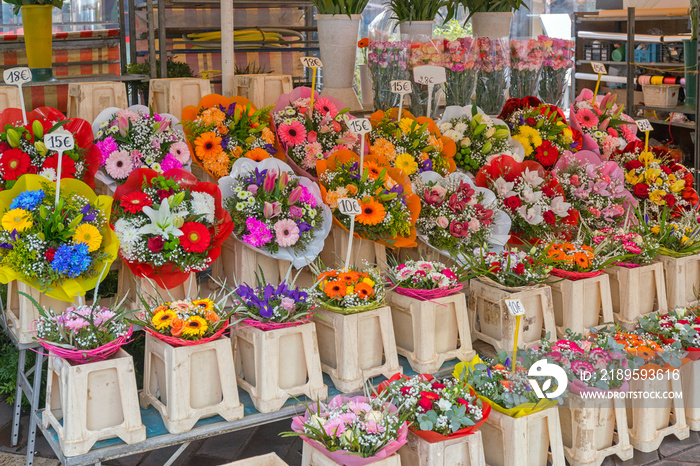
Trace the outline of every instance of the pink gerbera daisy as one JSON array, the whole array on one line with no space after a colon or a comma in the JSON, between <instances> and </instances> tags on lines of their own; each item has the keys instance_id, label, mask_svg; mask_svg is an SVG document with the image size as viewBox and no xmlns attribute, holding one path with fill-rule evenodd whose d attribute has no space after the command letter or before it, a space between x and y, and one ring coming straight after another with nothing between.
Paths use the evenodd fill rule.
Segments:
<instances>
[{"instance_id":1,"label":"pink gerbera daisy","mask_svg":"<svg viewBox=\"0 0 700 466\"><path fill-rule=\"evenodd\" d=\"M190 156L188 147L185 142L180 141L171 145L169 153L171 154L179 161L181 165L185 165L188 161Z\"/></svg>"},{"instance_id":2,"label":"pink gerbera daisy","mask_svg":"<svg viewBox=\"0 0 700 466\"><path fill-rule=\"evenodd\" d=\"M289 219L283 219L275 223L274 227L276 235L276 240L280 247L290 247L296 244L299 239L299 228L293 220Z\"/></svg>"},{"instance_id":3,"label":"pink gerbera daisy","mask_svg":"<svg viewBox=\"0 0 700 466\"><path fill-rule=\"evenodd\" d=\"M114 179L126 179L132 171L133 167L131 155L126 151L116 151L111 154L105 163L105 168L109 176L110 176Z\"/></svg>"},{"instance_id":4,"label":"pink gerbera daisy","mask_svg":"<svg viewBox=\"0 0 700 466\"><path fill-rule=\"evenodd\" d=\"M598 117L592 110L584 108L580 110L576 113L576 117L581 127L586 128L592 128L596 127L599 121Z\"/></svg>"},{"instance_id":5,"label":"pink gerbera daisy","mask_svg":"<svg viewBox=\"0 0 700 466\"><path fill-rule=\"evenodd\" d=\"M329 115L332 119L337 115L338 111L336 107L329 99L325 98L320 98L315 102L314 107L315 110Z\"/></svg>"},{"instance_id":6,"label":"pink gerbera daisy","mask_svg":"<svg viewBox=\"0 0 700 466\"><path fill-rule=\"evenodd\" d=\"M278 134L282 142L290 146L294 146L303 143L305 140L306 134L306 130L304 126L301 122L295 120L288 124L282 123L278 129Z\"/></svg>"}]
</instances>

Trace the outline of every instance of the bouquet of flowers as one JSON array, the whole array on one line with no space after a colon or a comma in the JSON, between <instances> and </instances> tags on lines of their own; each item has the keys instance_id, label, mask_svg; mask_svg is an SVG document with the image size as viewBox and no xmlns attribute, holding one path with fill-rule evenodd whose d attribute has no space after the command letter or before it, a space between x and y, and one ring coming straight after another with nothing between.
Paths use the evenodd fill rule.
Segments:
<instances>
[{"instance_id":1,"label":"bouquet of flowers","mask_svg":"<svg viewBox=\"0 0 700 466\"><path fill-rule=\"evenodd\" d=\"M55 205L56 184L39 175L24 175L10 189L0 192L0 282L7 283L13 280L19 280L39 290L47 296L61 300L72 302L76 295L83 295L101 280L100 273L116 259L118 241L108 224L108 216L112 206L112 199L106 196L98 196L83 182L73 179L62 179L60 186L60 198Z\"/></svg>"},{"instance_id":2,"label":"bouquet of flowers","mask_svg":"<svg viewBox=\"0 0 700 466\"><path fill-rule=\"evenodd\" d=\"M172 169L161 175L153 169L140 168L131 173L125 184L118 187L114 195L115 205L112 214L113 228L120 240L120 255L135 276L152 278L160 287L169 289L183 283L188 278L190 273L205 270L220 255L222 242L229 236L233 228L230 214L222 207L220 190L217 185L198 181L192 174L182 169Z\"/></svg>"},{"instance_id":3,"label":"bouquet of flowers","mask_svg":"<svg viewBox=\"0 0 700 466\"><path fill-rule=\"evenodd\" d=\"M408 428L405 418L398 413L396 407L378 398L361 396L349 398L338 394L329 403L318 402L307 407L306 414L295 417L292 422L292 432L283 433L282 436L299 436L312 447L318 450L337 464L349 464L355 466L361 466L385 459L392 455L406 443Z\"/></svg>"},{"instance_id":4,"label":"bouquet of flowers","mask_svg":"<svg viewBox=\"0 0 700 466\"><path fill-rule=\"evenodd\" d=\"M510 40L510 61L511 67L510 96L520 98L528 96L536 95L542 67L545 57L541 41L534 39L526 39L522 40Z\"/></svg>"},{"instance_id":5,"label":"bouquet of flowers","mask_svg":"<svg viewBox=\"0 0 700 466\"><path fill-rule=\"evenodd\" d=\"M358 200L363 212L355 217L355 236L361 238L380 243L390 247L411 247L415 245L416 231L415 226L420 210L420 201L412 191L408 178L397 168L385 168L387 164L385 160L379 157L374 158L366 157L364 161L363 173L359 172L359 156L349 151L337 151L326 160L319 161L318 170L323 200L330 208L334 215L334 221L344 229L349 230L351 218L338 212L338 200L345 198L353 198Z\"/></svg>"},{"instance_id":6,"label":"bouquet of flowers","mask_svg":"<svg viewBox=\"0 0 700 466\"><path fill-rule=\"evenodd\" d=\"M454 159L457 167L473 174L498 154L502 154L510 150L510 132L507 125L479 111L475 105L465 107L447 107L441 121L438 126L443 136L452 139L456 146L456 153Z\"/></svg>"},{"instance_id":7,"label":"bouquet of flowers","mask_svg":"<svg viewBox=\"0 0 700 466\"><path fill-rule=\"evenodd\" d=\"M555 406L562 397L550 398L539 398L533 390L529 381L528 366L522 361L516 361L514 371L510 357L504 351L500 351L494 359L487 358L483 360L477 355L470 363L461 362L456 365L453 374L455 378L466 381L475 392L478 398L496 410L511 417L518 418Z\"/></svg>"},{"instance_id":8,"label":"bouquet of flowers","mask_svg":"<svg viewBox=\"0 0 700 466\"><path fill-rule=\"evenodd\" d=\"M369 52L367 57L373 84L374 106L375 109L386 109L399 106L399 95L391 92L390 82L393 80L403 80L408 79L407 62L408 64L411 43L408 41L369 41Z\"/></svg>"},{"instance_id":9,"label":"bouquet of flowers","mask_svg":"<svg viewBox=\"0 0 700 466\"><path fill-rule=\"evenodd\" d=\"M523 145L525 153L525 159L537 161L546 169L551 169L566 151L576 151L580 149L582 136L578 131L574 131L567 124L563 113L559 108L541 104L534 104L535 101L523 103L523 99L509 99L500 115L506 122L511 130L512 137Z\"/></svg>"},{"instance_id":10,"label":"bouquet of flowers","mask_svg":"<svg viewBox=\"0 0 700 466\"><path fill-rule=\"evenodd\" d=\"M446 378L439 380L429 374L425 374L409 377L401 374L397 374L379 385L377 393L379 398L397 407L399 412L407 416L409 427L416 435L429 442L437 442L473 434L487 419L492 407L476 398L473 391L464 380Z\"/></svg>"},{"instance_id":11,"label":"bouquet of flowers","mask_svg":"<svg viewBox=\"0 0 700 466\"><path fill-rule=\"evenodd\" d=\"M147 333L175 347L202 344L220 338L229 326L229 319L233 313L223 310L231 292L220 291L206 298L165 301L159 296L148 300L139 295L143 308L132 322L137 325L142 326ZM152 305L151 301L157 303Z\"/></svg>"},{"instance_id":12,"label":"bouquet of flowers","mask_svg":"<svg viewBox=\"0 0 700 466\"><path fill-rule=\"evenodd\" d=\"M228 98L214 94L204 96L197 106L188 106L183 109L183 124L185 128L188 142L193 159L202 169L215 179L228 175L233 164L238 158L245 157L258 162L277 154L278 150L274 132L270 127L270 108L257 109L248 99L241 97Z\"/></svg>"},{"instance_id":13,"label":"bouquet of flowers","mask_svg":"<svg viewBox=\"0 0 700 466\"><path fill-rule=\"evenodd\" d=\"M486 37L479 37L474 40L473 46L475 59L474 66L478 73L476 89L476 103L487 115L496 115L504 105L506 95L510 85L510 51L507 38L493 39Z\"/></svg>"},{"instance_id":14,"label":"bouquet of flowers","mask_svg":"<svg viewBox=\"0 0 700 466\"><path fill-rule=\"evenodd\" d=\"M443 66L442 58L443 56L444 44L442 39L431 39L426 37L424 41L413 41L411 44L408 66L408 72L413 73L413 68L424 65L428 65ZM431 114L427 115L427 106L430 88L428 85L421 84L413 82L410 97L410 111L415 115L425 116L429 118L437 118L439 111L438 104L440 96L442 93L442 85L434 85L432 88L432 101Z\"/></svg>"},{"instance_id":15,"label":"bouquet of flowers","mask_svg":"<svg viewBox=\"0 0 700 466\"><path fill-rule=\"evenodd\" d=\"M673 310L666 314L657 313L653 313L647 316L638 317L639 322L638 327L642 331L659 336L666 342L671 342L678 341L684 350L688 351L688 358L695 361L700 359L700 317L697 312L690 309L681 307Z\"/></svg>"},{"instance_id":16,"label":"bouquet of flowers","mask_svg":"<svg viewBox=\"0 0 700 466\"><path fill-rule=\"evenodd\" d=\"M591 241L596 246L603 245L603 249L604 253L611 253L615 251L619 252L620 246L625 256L624 261L614 265L630 268L651 264L659 250L659 243L653 235L646 235L642 236L643 231L637 226L616 228L608 227L593 231Z\"/></svg>"},{"instance_id":17,"label":"bouquet of flowers","mask_svg":"<svg viewBox=\"0 0 700 466\"><path fill-rule=\"evenodd\" d=\"M594 153L586 150L575 153L567 153L559 159L554 168L554 173L564 191L566 198L580 214L583 223L592 229L600 229L620 223L636 202L633 196L625 187L624 171L613 161L604 162Z\"/></svg>"},{"instance_id":18,"label":"bouquet of flowers","mask_svg":"<svg viewBox=\"0 0 700 466\"><path fill-rule=\"evenodd\" d=\"M545 55L539 82L539 89L538 96L545 102L559 106L563 106L564 93L565 89L568 85L570 72L573 68L575 55L574 53L575 41L552 38L540 35L538 38L542 45Z\"/></svg>"},{"instance_id":19,"label":"bouquet of flowers","mask_svg":"<svg viewBox=\"0 0 700 466\"><path fill-rule=\"evenodd\" d=\"M538 285L546 281L552 268L545 256L540 249L533 248L529 251L523 251L506 249L499 252L491 252L483 248L476 248L471 256L466 256L467 265L470 271L481 279L487 279L506 288L525 287Z\"/></svg>"},{"instance_id":20,"label":"bouquet of flowers","mask_svg":"<svg viewBox=\"0 0 700 466\"><path fill-rule=\"evenodd\" d=\"M408 260L401 264L394 265L387 271L387 275L396 292L420 300L428 300L451 295L462 289L463 273L462 269L453 270L441 262L429 261L418 261Z\"/></svg>"},{"instance_id":21,"label":"bouquet of flowers","mask_svg":"<svg viewBox=\"0 0 700 466\"><path fill-rule=\"evenodd\" d=\"M219 180L225 207L231 215L235 226L233 232L235 236L246 244L272 257L290 261L298 268L311 262L321 251L332 226L332 215L330 209L324 204L318 185L307 178L295 175L291 167L276 159L271 158L258 162L242 158L235 162L229 176L223 177Z\"/></svg>"},{"instance_id":22,"label":"bouquet of flowers","mask_svg":"<svg viewBox=\"0 0 700 466\"><path fill-rule=\"evenodd\" d=\"M477 186L485 187L494 192L502 209L510 214L512 219L511 242L537 240L544 236L565 234L568 228L577 225L579 218L578 211L567 201L562 187L554 176L545 170L538 163L530 161L519 163L509 156L501 156L491 161L477 173L475 181Z\"/></svg>"},{"instance_id":23,"label":"bouquet of flowers","mask_svg":"<svg viewBox=\"0 0 700 466\"><path fill-rule=\"evenodd\" d=\"M298 174L317 180L316 163L327 158L334 152L342 149L359 150L360 138L350 131L347 125L348 121L354 117L349 114L349 108L342 108L343 104L333 97L321 96L314 90L314 108L310 108L312 91L309 87L295 88L291 93L282 95L277 101L273 111L273 119L278 137L287 157L287 161Z\"/></svg>"},{"instance_id":24,"label":"bouquet of flowers","mask_svg":"<svg viewBox=\"0 0 700 466\"><path fill-rule=\"evenodd\" d=\"M686 353L683 349L679 340L666 340L661 336L654 334L648 333L641 329L633 332L616 332L611 329L605 329L591 337L596 343L608 345L611 338L618 344L624 347L630 364L634 369L668 370L674 370L681 366ZM648 370L645 374L640 370L641 378L650 375Z\"/></svg>"},{"instance_id":25,"label":"bouquet of flowers","mask_svg":"<svg viewBox=\"0 0 700 466\"><path fill-rule=\"evenodd\" d=\"M572 127L584 134L583 149L595 151L601 155L602 159L608 160L615 150L623 150L628 143L638 140L637 129L634 119L623 113L623 106L615 104L617 96L610 93L603 97L596 97L596 102L592 104L593 92L588 89L584 89L571 105L570 120Z\"/></svg>"},{"instance_id":26,"label":"bouquet of flowers","mask_svg":"<svg viewBox=\"0 0 700 466\"><path fill-rule=\"evenodd\" d=\"M616 245L610 237L596 244L594 248L584 243L583 239L577 239L570 242L552 242L544 246L547 256L554 266L550 273L555 276L572 280L576 280L600 275L605 268L627 257L621 249L620 245Z\"/></svg>"},{"instance_id":27,"label":"bouquet of flowers","mask_svg":"<svg viewBox=\"0 0 700 466\"><path fill-rule=\"evenodd\" d=\"M435 122L431 119L423 117L415 118L409 112L403 111L401 121L396 121L393 111L385 113L381 111L376 111L371 118L373 130L369 133L370 146L369 150L370 154L383 158L388 162L388 166L396 167L407 176L414 180L423 171L434 171L443 176L453 172L456 167L453 158L456 152L456 147L453 140L442 136Z\"/></svg>"},{"instance_id":28,"label":"bouquet of flowers","mask_svg":"<svg viewBox=\"0 0 700 466\"><path fill-rule=\"evenodd\" d=\"M75 147L71 150L63 152L61 178L74 178L83 182L94 189L94 176L100 165L100 153L93 143L93 136L90 124L84 120L75 118L67 119L60 111L47 107L40 107L27 114L27 125L22 125L23 119L21 109L7 108L0 113L0 190L11 188L23 174L38 174L52 181L57 181L58 153L47 149L44 143L45 136L60 127L73 134Z\"/></svg>"},{"instance_id":29,"label":"bouquet of flowers","mask_svg":"<svg viewBox=\"0 0 700 466\"><path fill-rule=\"evenodd\" d=\"M326 309L344 314L351 314L359 312L372 310L380 307L384 304L385 296L385 287L379 270L375 268L369 268L364 271L351 269L329 269L319 274L317 280L318 286L311 293L319 304Z\"/></svg>"},{"instance_id":30,"label":"bouquet of flowers","mask_svg":"<svg viewBox=\"0 0 700 466\"><path fill-rule=\"evenodd\" d=\"M470 103L476 89L477 75L474 59L472 52L473 38L466 37L452 40L444 40L442 60L443 65L446 69L447 82L445 83L446 101L447 106L464 106Z\"/></svg>"},{"instance_id":31,"label":"bouquet of flowers","mask_svg":"<svg viewBox=\"0 0 700 466\"><path fill-rule=\"evenodd\" d=\"M629 144L621 151L616 151L613 155L613 159L626 170L625 176L626 186L642 204L650 217L657 218L666 206L672 210L671 217L679 217L683 211L692 209L698 202L698 197L693 187L693 175L687 168L666 157L662 150L652 148L648 151L644 151L644 144L640 141L636 141Z\"/></svg>"},{"instance_id":32,"label":"bouquet of flowers","mask_svg":"<svg viewBox=\"0 0 700 466\"><path fill-rule=\"evenodd\" d=\"M670 209L665 208L657 219L650 219L648 215L644 215L639 221L639 225L643 228L643 235L653 237L659 244L658 253L666 256L678 258L685 257L696 254L700 252L700 222L695 211L688 211L682 212L679 218L670 219Z\"/></svg>"},{"instance_id":33,"label":"bouquet of flowers","mask_svg":"<svg viewBox=\"0 0 700 466\"><path fill-rule=\"evenodd\" d=\"M142 167L151 168L161 173L172 168L182 168L188 166L190 161L190 153L178 119L168 114L155 114L145 106L132 106L127 109L107 108L98 115L92 126L95 137L95 146L100 150L101 156L100 170L96 176L113 190L118 184L122 184L133 170Z\"/></svg>"},{"instance_id":34,"label":"bouquet of flowers","mask_svg":"<svg viewBox=\"0 0 700 466\"><path fill-rule=\"evenodd\" d=\"M313 297L306 291L284 281L277 286L266 283L263 275L262 280L258 277L258 282L255 288L245 284L239 285L234 293L237 300L235 312L236 317L242 318L242 324L248 326L254 326L263 330L268 330L298 325L307 323L311 318L314 307Z\"/></svg>"},{"instance_id":35,"label":"bouquet of flowers","mask_svg":"<svg viewBox=\"0 0 700 466\"><path fill-rule=\"evenodd\" d=\"M419 235L424 242L448 257L452 257L465 255L476 247L487 246L493 249L500 249L508 242L511 223L510 217L504 212L496 208L496 196L486 188L474 186L473 182L465 173L453 173L444 178L433 172L423 172L413 184L413 189L420 196L422 207L416 224Z\"/></svg>"}]
</instances>

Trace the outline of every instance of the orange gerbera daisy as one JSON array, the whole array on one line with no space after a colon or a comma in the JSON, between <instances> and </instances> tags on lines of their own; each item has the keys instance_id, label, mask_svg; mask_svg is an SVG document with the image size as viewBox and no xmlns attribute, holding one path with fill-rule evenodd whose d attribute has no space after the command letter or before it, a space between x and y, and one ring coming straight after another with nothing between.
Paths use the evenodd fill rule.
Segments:
<instances>
[{"instance_id":1,"label":"orange gerbera daisy","mask_svg":"<svg viewBox=\"0 0 700 466\"><path fill-rule=\"evenodd\" d=\"M360 282L355 286L354 290L355 294L359 296L364 299L371 298L375 293L373 287L366 283Z\"/></svg>"},{"instance_id":2,"label":"orange gerbera daisy","mask_svg":"<svg viewBox=\"0 0 700 466\"><path fill-rule=\"evenodd\" d=\"M212 157L214 157L223 151L221 144L222 138L218 136L213 132L204 132L195 141L195 151L197 156L202 160Z\"/></svg>"},{"instance_id":3,"label":"orange gerbera daisy","mask_svg":"<svg viewBox=\"0 0 700 466\"><path fill-rule=\"evenodd\" d=\"M571 244L569 243L564 243L561 248L561 250L568 253L569 252L575 251L576 248Z\"/></svg>"},{"instance_id":4,"label":"orange gerbera daisy","mask_svg":"<svg viewBox=\"0 0 700 466\"><path fill-rule=\"evenodd\" d=\"M338 279L344 282L348 285L350 285L358 281L359 279L359 274L356 272L351 270L349 271L340 273L338 277Z\"/></svg>"},{"instance_id":5,"label":"orange gerbera daisy","mask_svg":"<svg viewBox=\"0 0 700 466\"><path fill-rule=\"evenodd\" d=\"M371 161L365 161L364 163L363 170L368 170L368 174L369 178L373 180L377 178L379 176L382 169L375 163Z\"/></svg>"},{"instance_id":6,"label":"orange gerbera daisy","mask_svg":"<svg viewBox=\"0 0 700 466\"><path fill-rule=\"evenodd\" d=\"M338 272L335 270L330 270L320 274L317 279L317 281L321 281L328 278L334 278L338 276Z\"/></svg>"},{"instance_id":7,"label":"orange gerbera daisy","mask_svg":"<svg viewBox=\"0 0 700 466\"><path fill-rule=\"evenodd\" d=\"M341 298L345 296L347 292L347 287L345 283L339 280L334 280L336 281L331 281L327 283L324 289L324 293L331 298Z\"/></svg>"},{"instance_id":8,"label":"orange gerbera daisy","mask_svg":"<svg viewBox=\"0 0 700 466\"><path fill-rule=\"evenodd\" d=\"M584 253L577 253L579 252L575 253L573 258L576 265L577 265L582 268L586 269L590 267L590 261L588 256Z\"/></svg>"},{"instance_id":9,"label":"orange gerbera daisy","mask_svg":"<svg viewBox=\"0 0 700 466\"><path fill-rule=\"evenodd\" d=\"M384 206L380 203L374 200L374 198L370 197L368 203L361 200L359 202L362 212L361 214L356 217L356 220L361 223L367 225L375 225L384 220L386 213Z\"/></svg>"},{"instance_id":10,"label":"orange gerbera daisy","mask_svg":"<svg viewBox=\"0 0 700 466\"><path fill-rule=\"evenodd\" d=\"M244 156L254 161L259 162L270 157L270 154L265 150L261 148L255 148L245 153L245 155Z\"/></svg>"},{"instance_id":11,"label":"orange gerbera daisy","mask_svg":"<svg viewBox=\"0 0 700 466\"><path fill-rule=\"evenodd\" d=\"M583 244L582 249L588 257L589 259L593 259L594 257L594 253L593 249L589 246L588 245L584 245Z\"/></svg>"}]
</instances>

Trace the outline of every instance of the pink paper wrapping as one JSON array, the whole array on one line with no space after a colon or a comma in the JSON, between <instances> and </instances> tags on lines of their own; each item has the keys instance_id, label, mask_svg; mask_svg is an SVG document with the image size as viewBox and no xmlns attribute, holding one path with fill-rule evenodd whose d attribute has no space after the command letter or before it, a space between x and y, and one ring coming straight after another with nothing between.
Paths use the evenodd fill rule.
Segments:
<instances>
[{"instance_id":1,"label":"pink paper wrapping","mask_svg":"<svg viewBox=\"0 0 700 466\"><path fill-rule=\"evenodd\" d=\"M581 150L591 151L599 155L600 153L600 149L597 142L589 135L583 132L582 129L575 116L574 104L571 104L570 109L570 114L569 125L578 131L582 134L582 145Z\"/></svg>"}]
</instances>

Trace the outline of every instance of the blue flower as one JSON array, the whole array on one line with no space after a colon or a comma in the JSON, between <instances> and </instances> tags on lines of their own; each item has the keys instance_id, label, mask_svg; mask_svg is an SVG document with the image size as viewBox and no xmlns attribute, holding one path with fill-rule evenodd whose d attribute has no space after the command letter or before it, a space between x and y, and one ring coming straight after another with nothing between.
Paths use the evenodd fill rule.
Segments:
<instances>
[{"instance_id":1,"label":"blue flower","mask_svg":"<svg viewBox=\"0 0 700 466\"><path fill-rule=\"evenodd\" d=\"M90 257L87 244L83 243L75 245L71 245L65 244L60 246L57 250L51 263L52 269L59 274L63 274L71 278L77 277L87 270L93 259Z\"/></svg>"},{"instance_id":2,"label":"blue flower","mask_svg":"<svg viewBox=\"0 0 700 466\"><path fill-rule=\"evenodd\" d=\"M85 222L90 222L95 220L99 211L95 208L92 208L91 204L86 204L81 211L82 216L83 214L83 219L81 219Z\"/></svg>"},{"instance_id":3,"label":"blue flower","mask_svg":"<svg viewBox=\"0 0 700 466\"><path fill-rule=\"evenodd\" d=\"M36 190L34 191L25 191L20 194L14 199L10 205L10 209L21 208L30 211L34 209L43 199L45 196L44 190Z\"/></svg>"}]
</instances>

